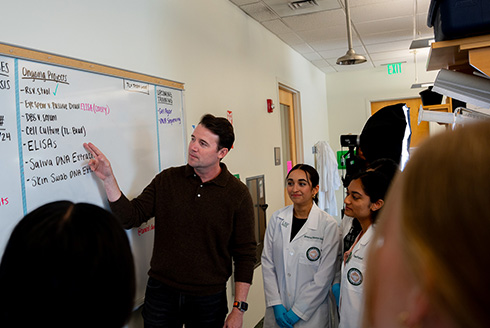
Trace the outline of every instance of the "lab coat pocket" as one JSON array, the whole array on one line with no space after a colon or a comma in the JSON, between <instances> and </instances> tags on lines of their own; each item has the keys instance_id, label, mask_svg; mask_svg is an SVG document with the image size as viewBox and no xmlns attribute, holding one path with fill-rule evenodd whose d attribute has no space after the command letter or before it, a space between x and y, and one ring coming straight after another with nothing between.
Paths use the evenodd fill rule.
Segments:
<instances>
[{"instance_id":1,"label":"lab coat pocket","mask_svg":"<svg viewBox=\"0 0 490 328\"><path fill-rule=\"evenodd\" d=\"M345 271L346 279L345 284L348 289L355 292L362 293L365 277L364 278L365 268L365 263L362 261L351 259L350 263L345 267Z\"/></svg>"},{"instance_id":2,"label":"lab coat pocket","mask_svg":"<svg viewBox=\"0 0 490 328\"><path fill-rule=\"evenodd\" d=\"M299 258L299 263L305 265L316 267L319 265L321 256L321 252L320 248L315 246L311 246L306 248L305 249L302 253Z\"/></svg>"}]
</instances>

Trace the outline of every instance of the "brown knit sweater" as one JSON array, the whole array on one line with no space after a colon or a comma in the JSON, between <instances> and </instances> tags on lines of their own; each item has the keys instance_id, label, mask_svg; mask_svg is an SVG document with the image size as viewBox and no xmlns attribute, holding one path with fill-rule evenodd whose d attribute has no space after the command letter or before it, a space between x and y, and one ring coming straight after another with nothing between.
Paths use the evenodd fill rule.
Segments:
<instances>
[{"instance_id":1,"label":"brown knit sweater","mask_svg":"<svg viewBox=\"0 0 490 328\"><path fill-rule=\"evenodd\" d=\"M256 244L254 232L254 217L252 200L248 188L228 171L225 164L221 163L221 174L213 180L203 184L190 165L167 169L158 174L137 198L129 201L125 195L115 202L109 204L112 210L120 219L126 229L138 226L155 216L155 240L149 275L170 287L190 294L207 295L216 293L225 289L226 283L232 272L232 258L235 266L234 276L236 281L251 283L256 257Z\"/></svg>"}]
</instances>

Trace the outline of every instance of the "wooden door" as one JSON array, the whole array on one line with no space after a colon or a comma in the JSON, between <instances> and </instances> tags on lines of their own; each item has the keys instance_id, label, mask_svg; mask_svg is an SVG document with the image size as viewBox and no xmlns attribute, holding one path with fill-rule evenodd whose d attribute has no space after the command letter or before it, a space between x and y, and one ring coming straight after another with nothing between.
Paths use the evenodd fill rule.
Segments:
<instances>
[{"instance_id":1,"label":"wooden door","mask_svg":"<svg viewBox=\"0 0 490 328\"><path fill-rule=\"evenodd\" d=\"M282 153L283 177L285 178L288 172L287 162L291 162L291 167L294 167L298 163L297 152L297 132L295 114L294 97L294 93L285 89L279 88L280 116L281 114L282 143ZM284 191L285 193L285 206L292 204L285 187Z\"/></svg>"}]
</instances>

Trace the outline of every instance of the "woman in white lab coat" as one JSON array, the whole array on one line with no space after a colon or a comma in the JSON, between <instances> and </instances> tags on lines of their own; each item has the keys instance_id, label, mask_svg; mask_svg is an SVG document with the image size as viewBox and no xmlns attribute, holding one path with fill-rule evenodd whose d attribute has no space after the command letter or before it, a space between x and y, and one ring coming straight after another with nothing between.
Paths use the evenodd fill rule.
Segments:
<instances>
[{"instance_id":1,"label":"woman in white lab coat","mask_svg":"<svg viewBox=\"0 0 490 328\"><path fill-rule=\"evenodd\" d=\"M361 325L361 320L364 302L364 285L367 257L367 250L373 234L373 223L375 222L377 214L384 204L384 197L392 179L381 172L373 171L367 171L359 174L353 177L347 189L347 195L344 200L345 208L345 215L357 219L361 225L362 229L351 248L344 253L341 274L340 297L339 305L340 319L339 328L359 328Z\"/></svg>"},{"instance_id":2,"label":"woman in white lab coat","mask_svg":"<svg viewBox=\"0 0 490 328\"><path fill-rule=\"evenodd\" d=\"M339 248L339 231L335 220L315 204L314 199L318 191L319 175L313 167L305 164L299 164L291 169L286 178L287 192L293 204L277 211L272 215L267 228L262 256L262 264L266 305L266 312L264 322L264 327L282 327L291 328L308 327L317 328L328 327L329 318L328 303L328 293L335 274L337 255Z\"/></svg>"}]
</instances>

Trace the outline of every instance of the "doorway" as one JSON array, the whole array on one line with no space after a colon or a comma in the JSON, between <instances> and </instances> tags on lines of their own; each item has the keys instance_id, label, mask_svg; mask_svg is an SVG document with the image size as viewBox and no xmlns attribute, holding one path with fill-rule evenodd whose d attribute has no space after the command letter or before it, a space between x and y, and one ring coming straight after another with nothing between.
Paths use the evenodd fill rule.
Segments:
<instances>
[{"instance_id":1,"label":"doorway","mask_svg":"<svg viewBox=\"0 0 490 328\"><path fill-rule=\"evenodd\" d=\"M301 117L299 97L299 92L281 84L279 86L279 96L281 124L282 146L282 154L283 178L285 178L290 168L294 167L298 163L303 163L303 150ZM285 188L284 187L285 205L289 205L292 204L288 196Z\"/></svg>"}]
</instances>

